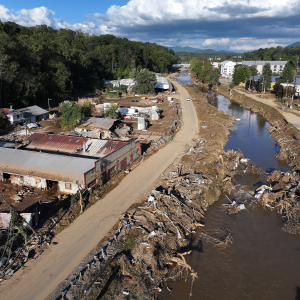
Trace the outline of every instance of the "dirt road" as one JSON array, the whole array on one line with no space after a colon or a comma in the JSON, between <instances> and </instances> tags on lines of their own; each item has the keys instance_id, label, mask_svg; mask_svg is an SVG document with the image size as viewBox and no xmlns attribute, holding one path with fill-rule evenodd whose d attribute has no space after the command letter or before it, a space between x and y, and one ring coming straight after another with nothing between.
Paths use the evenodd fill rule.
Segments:
<instances>
[{"instance_id":1,"label":"dirt road","mask_svg":"<svg viewBox=\"0 0 300 300\"><path fill-rule=\"evenodd\" d=\"M7 281L2 282L0 286L0 296L1 300L11 300L15 299L26 300L38 300L45 299L62 281L66 279L88 254L108 232L119 219L119 218L129 207L139 199L140 195L152 188L155 181L181 152L184 151L186 144L191 141L198 130L198 119L192 101L185 101L189 96L186 90L178 84L173 82L178 88L182 102L183 116L183 120L184 124L171 143L154 155L145 161L125 177L118 186L104 198L91 207L72 224L57 236L53 241L57 243L50 246L49 250L34 261L28 262L24 268L16 273L14 277Z\"/></svg>"},{"instance_id":2,"label":"dirt road","mask_svg":"<svg viewBox=\"0 0 300 300\"><path fill-rule=\"evenodd\" d=\"M270 106L276 109L279 113L283 115L288 122L292 124L299 130L300 130L300 119L299 112L289 112L290 109L289 108L285 106L285 110L284 111L280 109L274 101L269 99L265 99L254 95L252 94L246 93L235 89L234 91L238 93L242 94L255 100Z\"/></svg>"}]
</instances>

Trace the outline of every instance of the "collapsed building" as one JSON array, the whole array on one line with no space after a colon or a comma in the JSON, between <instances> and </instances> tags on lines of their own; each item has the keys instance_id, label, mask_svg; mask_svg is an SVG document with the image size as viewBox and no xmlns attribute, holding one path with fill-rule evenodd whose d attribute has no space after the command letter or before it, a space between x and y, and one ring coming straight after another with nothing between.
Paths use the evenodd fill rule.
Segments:
<instances>
[{"instance_id":1,"label":"collapsed building","mask_svg":"<svg viewBox=\"0 0 300 300\"><path fill-rule=\"evenodd\" d=\"M94 138L107 139L111 139L115 138L124 137L131 132L131 127L123 123L119 120L115 119L101 118L91 117L89 118L84 118L84 123L75 128L76 132L80 133L81 136Z\"/></svg>"}]
</instances>

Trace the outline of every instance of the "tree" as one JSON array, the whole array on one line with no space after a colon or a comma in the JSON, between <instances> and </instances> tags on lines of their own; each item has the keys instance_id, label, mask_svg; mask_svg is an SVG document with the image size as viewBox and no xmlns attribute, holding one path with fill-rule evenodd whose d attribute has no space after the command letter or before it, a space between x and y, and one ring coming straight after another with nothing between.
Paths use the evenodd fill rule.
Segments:
<instances>
[{"instance_id":1,"label":"tree","mask_svg":"<svg viewBox=\"0 0 300 300\"><path fill-rule=\"evenodd\" d=\"M79 105L75 103L72 103L64 102L61 107L61 114L62 112L61 119L61 126L66 129L72 130L73 129L77 126L82 123L83 118L83 114L81 109Z\"/></svg>"},{"instance_id":2,"label":"tree","mask_svg":"<svg viewBox=\"0 0 300 300\"><path fill-rule=\"evenodd\" d=\"M88 102L84 102L81 109L82 113L84 117L91 117L92 115L92 109L89 103Z\"/></svg>"},{"instance_id":3,"label":"tree","mask_svg":"<svg viewBox=\"0 0 300 300\"><path fill-rule=\"evenodd\" d=\"M104 116L107 118L109 118L116 119L118 116L118 112L119 106L118 104L113 102L112 100L110 104L108 109L107 107L104 112Z\"/></svg>"},{"instance_id":4,"label":"tree","mask_svg":"<svg viewBox=\"0 0 300 300\"><path fill-rule=\"evenodd\" d=\"M131 70L130 77L134 79L136 83L135 84L136 91L140 94L143 94L154 93L157 83L156 77L154 73L145 68L138 71L137 69L136 69L132 71Z\"/></svg>"},{"instance_id":5,"label":"tree","mask_svg":"<svg viewBox=\"0 0 300 300\"><path fill-rule=\"evenodd\" d=\"M283 83L289 82L290 84L293 80L293 75L294 77L293 69L291 65L292 64L287 63L284 68L282 73L280 77L280 82Z\"/></svg>"},{"instance_id":6,"label":"tree","mask_svg":"<svg viewBox=\"0 0 300 300\"><path fill-rule=\"evenodd\" d=\"M269 89L271 88L272 76L272 72L270 63L265 63L263 67L262 74L260 77L260 89L261 91L263 87L264 91L265 89Z\"/></svg>"},{"instance_id":7,"label":"tree","mask_svg":"<svg viewBox=\"0 0 300 300\"><path fill-rule=\"evenodd\" d=\"M239 64L235 66L236 68L236 83L238 86L240 82L241 82L245 83L248 79L251 74L250 71L249 67L245 65L244 65Z\"/></svg>"},{"instance_id":8,"label":"tree","mask_svg":"<svg viewBox=\"0 0 300 300\"><path fill-rule=\"evenodd\" d=\"M278 98L283 98L284 88L279 82L275 82L277 83L273 86L273 90Z\"/></svg>"},{"instance_id":9,"label":"tree","mask_svg":"<svg viewBox=\"0 0 300 300\"><path fill-rule=\"evenodd\" d=\"M5 126L6 120L6 116L2 113L4 112L0 111L0 128L3 128Z\"/></svg>"},{"instance_id":10,"label":"tree","mask_svg":"<svg viewBox=\"0 0 300 300\"><path fill-rule=\"evenodd\" d=\"M220 74L220 70L216 68L213 68L209 73L207 77L207 82L212 85L218 85L219 83Z\"/></svg>"}]
</instances>

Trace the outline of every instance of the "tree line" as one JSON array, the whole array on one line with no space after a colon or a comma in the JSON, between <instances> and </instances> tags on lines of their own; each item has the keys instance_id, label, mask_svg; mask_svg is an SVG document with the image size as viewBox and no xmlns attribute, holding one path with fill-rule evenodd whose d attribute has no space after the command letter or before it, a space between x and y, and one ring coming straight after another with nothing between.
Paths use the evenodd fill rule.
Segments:
<instances>
[{"instance_id":1,"label":"tree line","mask_svg":"<svg viewBox=\"0 0 300 300\"><path fill-rule=\"evenodd\" d=\"M213 68L210 62L210 61L199 59L192 59L190 65L191 70L197 77L197 79L204 83L207 83L213 85L218 85L219 81L220 74L220 70L217 68Z\"/></svg>"},{"instance_id":2,"label":"tree line","mask_svg":"<svg viewBox=\"0 0 300 300\"><path fill-rule=\"evenodd\" d=\"M68 98L81 93L100 91L104 88L104 80L123 78L129 77L131 71L146 68L154 72L162 73L167 72L171 69L172 64L176 63L178 59L175 55L174 51L153 43L146 43L131 41L125 38L119 38L112 35L91 35L80 31L74 31L67 29L56 30L45 25L30 27L25 27L12 22L0 22L0 73L2 77L2 86L0 81L0 107L6 107L13 103L14 108L36 104L45 106L48 98L60 100Z\"/></svg>"}]
</instances>

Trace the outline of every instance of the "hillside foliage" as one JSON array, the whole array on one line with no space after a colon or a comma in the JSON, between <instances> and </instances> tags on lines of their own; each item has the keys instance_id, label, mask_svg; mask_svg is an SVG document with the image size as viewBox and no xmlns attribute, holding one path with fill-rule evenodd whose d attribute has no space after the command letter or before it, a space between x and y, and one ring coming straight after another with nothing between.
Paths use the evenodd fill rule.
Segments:
<instances>
[{"instance_id":1,"label":"hillside foliage","mask_svg":"<svg viewBox=\"0 0 300 300\"><path fill-rule=\"evenodd\" d=\"M0 67L3 73L2 96L2 107L6 107L11 103L15 108L35 104L46 107L47 99L63 99L86 92L92 92L103 89L105 80L129 77L130 70L147 68L151 71L162 73L168 71L177 60L174 51L153 43L146 43L131 41L125 38L118 38L112 35L104 35L98 36L85 33L81 31L74 31L67 29L55 30L45 25L30 27L24 27L12 22L0 23Z\"/></svg>"}]
</instances>

